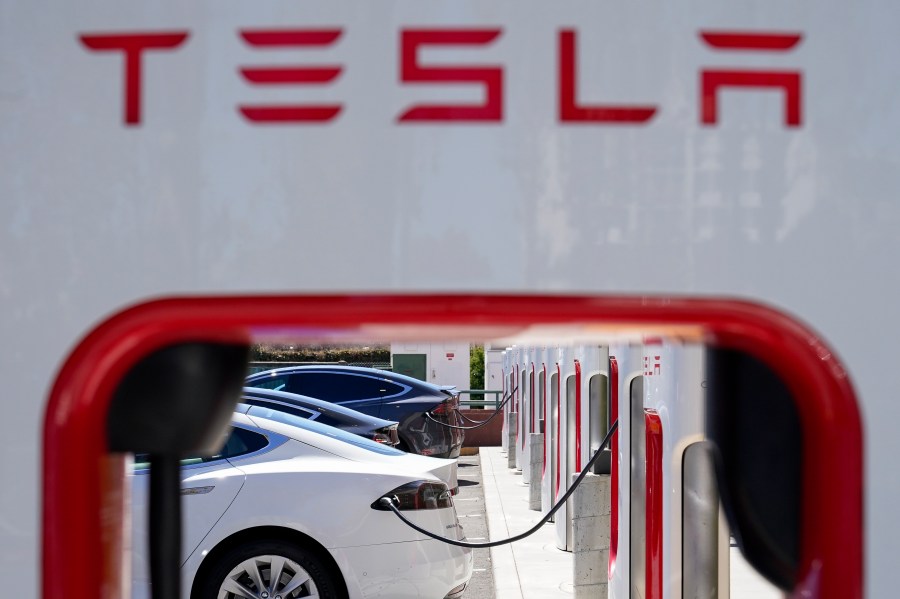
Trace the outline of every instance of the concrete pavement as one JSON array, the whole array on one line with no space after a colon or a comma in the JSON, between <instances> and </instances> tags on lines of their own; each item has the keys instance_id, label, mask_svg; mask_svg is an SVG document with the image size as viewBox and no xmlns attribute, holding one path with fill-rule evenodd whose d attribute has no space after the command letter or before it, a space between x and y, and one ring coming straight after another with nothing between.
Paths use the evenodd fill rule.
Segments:
<instances>
[{"instance_id":1,"label":"concrete pavement","mask_svg":"<svg viewBox=\"0 0 900 599\"><path fill-rule=\"evenodd\" d=\"M574 596L573 585L573 554L557 549L555 543L555 531L553 523L547 523L531 536L513 543L489 549L476 549L477 554L489 550L496 599L570 599ZM506 454L498 447L481 447L479 451L488 535L491 541L508 538L528 530L541 519L541 513L528 508L528 486L523 483L521 474L508 467ZM730 547L730 599L781 599L784 594L759 576L746 562L737 547Z\"/></svg>"},{"instance_id":2,"label":"concrete pavement","mask_svg":"<svg viewBox=\"0 0 900 599\"><path fill-rule=\"evenodd\" d=\"M556 549L553 523L547 523L534 534L517 542L490 549L494 575L495 599L546 599L563 598L570 599L573 595L573 554ZM490 541L504 539L528 530L541 519L541 513L528 509L528 486L523 483L521 474L507 467L507 457L500 447L481 447L479 451Z\"/></svg>"}]
</instances>

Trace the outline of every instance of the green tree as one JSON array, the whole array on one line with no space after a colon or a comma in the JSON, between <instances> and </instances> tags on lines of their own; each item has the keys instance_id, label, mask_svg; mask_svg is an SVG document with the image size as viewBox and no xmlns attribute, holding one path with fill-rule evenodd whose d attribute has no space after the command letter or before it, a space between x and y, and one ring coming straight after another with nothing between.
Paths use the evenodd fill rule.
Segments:
<instances>
[{"instance_id":1,"label":"green tree","mask_svg":"<svg viewBox=\"0 0 900 599\"><path fill-rule=\"evenodd\" d=\"M471 389L484 389L484 372L485 362L483 345L470 345L470 385ZM484 394L472 394L469 399L476 400L484 400Z\"/></svg>"}]
</instances>

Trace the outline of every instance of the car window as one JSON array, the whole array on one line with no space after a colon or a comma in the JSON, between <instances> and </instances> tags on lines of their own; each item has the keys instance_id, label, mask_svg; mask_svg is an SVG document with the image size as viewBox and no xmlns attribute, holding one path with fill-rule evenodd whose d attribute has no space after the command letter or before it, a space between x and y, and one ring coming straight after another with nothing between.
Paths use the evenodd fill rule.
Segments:
<instances>
[{"instance_id":1,"label":"car window","mask_svg":"<svg viewBox=\"0 0 900 599\"><path fill-rule=\"evenodd\" d=\"M349 423L344 420L339 419L327 414L322 413L316 420L318 422L326 425L335 427L339 427L343 425L351 425L354 423Z\"/></svg>"},{"instance_id":2,"label":"car window","mask_svg":"<svg viewBox=\"0 0 900 599\"><path fill-rule=\"evenodd\" d=\"M397 456L406 455L401 451L365 438L318 422L300 418L286 413L259 406L252 406L247 413L248 416L264 418L324 435L382 455Z\"/></svg>"},{"instance_id":3,"label":"car window","mask_svg":"<svg viewBox=\"0 0 900 599\"><path fill-rule=\"evenodd\" d=\"M289 379L285 390L312 397L332 401L344 401L388 397L400 394L404 391L403 387L385 380L368 376L344 373L316 372L295 372L288 375Z\"/></svg>"},{"instance_id":4,"label":"car window","mask_svg":"<svg viewBox=\"0 0 900 599\"><path fill-rule=\"evenodd\" d=\"M285 412L302 418L311 419L317 419L318 413L300 406L291 405L285 402L279 402L253 397L243 397L243 403L252 405L264 407Z\"/></svg>"},{"instance_id":5,"label":"car window","mask_svg":"<svg viewBox=\"0 0 900 599\"><path fill-rule=\"evenodd\" d=\"M259 451L268 445L267 436L237 427L232 427L224 446L217 454L205 457L188 457L181 460L181 466L187 466L215 461L221 459L238 457ZM149 469L149 454L136 454L133 467L134 471Z\"/></svg>"},{"instance_id":6,"label":"car window","mask_svg":"<svg viewBox=\"0 0 900 599\"><path fill-rule=\"evenodd\" d=\"M204 458L204 461L211 461L216 459L233 458L259 451L268 445L268 440L264 435L238 427L233 427L231 433L221 451L217 454L208 458Z\"/></svg>"},{"instance_id":7,"label":"car window","mask_svg":"<svg viewBox=\"0 0 900 599\"><path fill-rule=\"evenodd\" d=\"M254 380L251 386L267 389L279 391L285 390L285 387L287 383L287 379L282 376L266 376Z\"/></svg>"}]
</instances>

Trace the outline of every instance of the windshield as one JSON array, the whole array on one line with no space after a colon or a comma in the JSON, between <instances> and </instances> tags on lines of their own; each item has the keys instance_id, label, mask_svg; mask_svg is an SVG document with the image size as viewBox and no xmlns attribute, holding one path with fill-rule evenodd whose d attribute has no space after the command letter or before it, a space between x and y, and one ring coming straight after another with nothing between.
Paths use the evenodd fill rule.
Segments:
<instances>
[{"instance_id":1,"label":"windshield","mask_svg":"<svg viewBox=\"0 0 900 599\"><path fill-rule=\"evenodd\" d=\"M360 448L384 455L393 456L405 455L404 452L357 435L320 423L290 414L259 406L250 406L246 414L252 417L266 418L280 423L327 436L340 441L348 443Z\"/></svg>"}]
</instances>

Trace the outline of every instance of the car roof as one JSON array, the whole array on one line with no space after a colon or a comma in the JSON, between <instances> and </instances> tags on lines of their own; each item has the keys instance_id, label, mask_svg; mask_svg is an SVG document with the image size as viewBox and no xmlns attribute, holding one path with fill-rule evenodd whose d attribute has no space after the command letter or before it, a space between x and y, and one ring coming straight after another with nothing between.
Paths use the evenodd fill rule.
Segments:
<instances>
[{"instance_id":1,"label":"car roof","mask_svg":"<svg viewBox=\"0 0 900 599\"><path fill-rule=\"evenodd\" d=\"M332 372L363 375L383 378L390 381L401 383L419 390L425 390L444 395L444 387L402 374L390 371L373 368L344 365L302 365L284 367L255 373L247 377L247 380L254 380L268 376L298 372Z\"/></svg>"},{"instance_id":2,"label":"car roof","mask_svg":"<svg viewBox=\"0 0 900 599\"><path fill-rule=\"evenodd\" d=\"M274 400L310 408L340 420L378 427L389 426L398 422L369 415L328 401L288 392L252 387L245 387L242 391L242 397L254 397Z\"/></svg>"},{"instance_id":3,"label":"car roof","mask_svg":"<svg viewBox=\"0 0 900 599\"><path fill-rule=\"evenodd\" d=\"M350 459L369 456L373 453L388 456L407 455L404 452L361 436L318 422L273 409L239 403L236 408L232 422L238 424L244 424L263 430L277 433L293 439Z\"/></svg>"}]
</instances>

